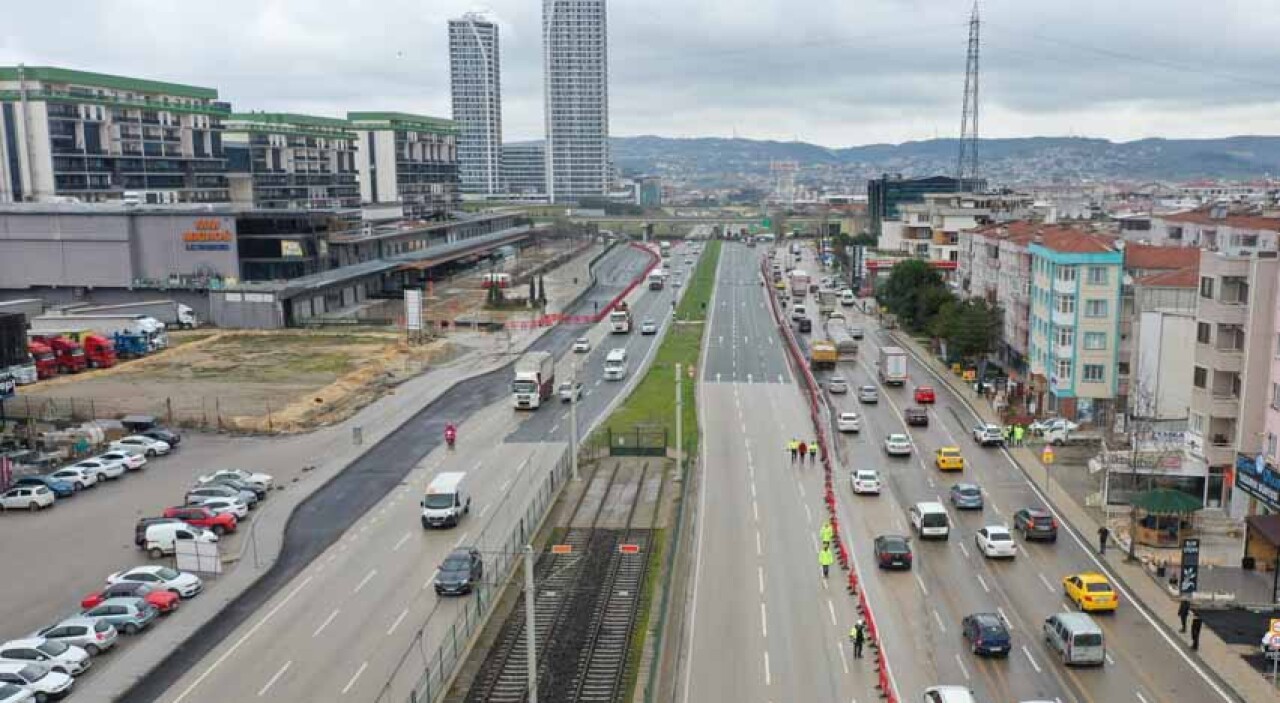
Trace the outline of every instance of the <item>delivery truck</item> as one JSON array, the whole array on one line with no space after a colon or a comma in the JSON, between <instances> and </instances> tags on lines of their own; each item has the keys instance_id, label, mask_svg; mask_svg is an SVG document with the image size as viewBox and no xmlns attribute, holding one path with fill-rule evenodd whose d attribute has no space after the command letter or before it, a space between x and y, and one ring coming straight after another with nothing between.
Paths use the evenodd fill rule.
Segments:
<instances>
[{"instance_id":1,"label":"delivery truck","mask_svg":"<svg viewBox=\"0 0 1280 703\"><path fill-rule=\"evenodd\" d=\"M609 316L611 333L616 334L630 334L633 322L631 312L625 301L619 301L615 309L611 311Z\"/></svg>"},{"instance_id":2,"label":"delivery truck","mask_svg":"<svg viewBox=\"0 0 1280 703\"><path fill-rule=\"evenodd\" d=\"M31 340L44 344L54 355L59 373L78 373L86 368L87 360L83 347L68 337L60 335L32 335Z\"/></svg>"},{"instance_id":3,"label":"delivery truck","mask_svg":"<svg viewBox=\"0 0 1280 703\"><path fill-rule=\"evenodd\" d=\"M70 315L58 313L42 315L30 320L30 329L33 334L58 334L78 330L89 330L108 338L117 332L139 334L147 340L149 351L156 351L168 347L166 325L155 318L143 314L112 315Z\"/></svg>"},{"instance_id":4,"label":"delivery truck","mask_svg":"<svg viewBox=\"0 0 1280 703\"><path fill-rule=\"evenodd\" d=\"M665 280L665 273L661 270L655 270L648 274L648 286L650 290L661 290L664 288Z\"/></svg>"},{"instance_id":5,"label":"delivery truck","mask_svg":"<svg viewBox=\"0 0 1280 703\"><path fill-rule=\"evenodd\" d=\"M63 314L76 316L85 315L100 316L105 315L114 316L118 315L129 316L139 315L153 318L169 326L184 329L196 328L200 323L191 307L172 300L155 300L141 302L104 305L92 305L78 306L64 309Z\"/></svg>"},{"instance_id":6,"label":"delivery truck","mask_svg":"<svg viewBox=\"0 0 1280 703\"><path fill-rule=\"evenodd\" d=\"M907 362L906 355L903 349L896 347L881 347L877 365L877 372L880 380L883 384L902 386L907 382Z\"/></svg>"},{"instance_id":7,"label":"delivery truck","mask_svg":"<svg viewBox=\"0 0 1280 703\"><path fill-rule=\"evenodd\" d=\"M44 343L32 340L28 342L28 350L35 365L38 379L48 379L58 374L59 370L56 356L50 347Z\"/></svg>"},{"instance_id":8,"label":"delivery truck","mask_svg":"<svg viewBox=\"0 0 1280 703\"><path fill-rule=\"evenodd\" d=\"M835 368L838 358L837 350L834 344L828 341L822 340L814 340L810 346L810 362L811 368L815 370Z\"/></svg>"},{"instance_id":9,"label":"delivery truck","mask_svg":"<svg viewBox=\"0 0 1280 703\"><path fill-rule=\"evenodd\" d=\"M547 351L534 351L527 353L517 361L514 368L513 391L513 406L517 409L537 410L553 393L555 386L555 358Z\"/></svg>"},{"instance_id":10,"label":"delivery truck","mask_svg":"<svg viewBox=\"0 0 1280 703\"><path fill-rule=\"evenodd\" d=\"M809 290L810 280L807 272L800 269L793 269L788 275L792 296L801 298L805 297Z\"/></svg>"}]
</instances>

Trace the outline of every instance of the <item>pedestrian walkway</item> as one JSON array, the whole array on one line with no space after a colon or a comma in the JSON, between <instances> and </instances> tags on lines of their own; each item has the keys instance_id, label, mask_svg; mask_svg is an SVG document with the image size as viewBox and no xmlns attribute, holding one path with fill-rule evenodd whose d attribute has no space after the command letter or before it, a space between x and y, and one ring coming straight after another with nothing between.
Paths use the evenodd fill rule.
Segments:
<instances>
[{"instance_id":1,"label":"pedestrian walkway","mask_svg":"<svg viewBox=\"0 0 1280 703\"><path fill-rule=\"evenodd\" d=\"M1124 548L1112 546L1101 558L1126 589L1162 624L1167 632L1189 645L1188 636L1179 634L1178 601L1148 574L1141 562L1129 562ZM1210 628L1202 633L1197 656L1244 700L1250 703L1276 703L1277 691L1241 659L1236 649L1226 643ZM1036 448L1023 447L1009 449L1010 454L1029 480L1039 487L1059 514L1091 547L1096 549L1100 522L1088 513L1078 500L1052 477L1052 469L1047 475ZM934 373L985 422L1000 424L1001 419L984 397L978 396L974 389L957 377L921 345L905 333L889 332L898 344L912 353Z\"/></svg>"}]
</instances>

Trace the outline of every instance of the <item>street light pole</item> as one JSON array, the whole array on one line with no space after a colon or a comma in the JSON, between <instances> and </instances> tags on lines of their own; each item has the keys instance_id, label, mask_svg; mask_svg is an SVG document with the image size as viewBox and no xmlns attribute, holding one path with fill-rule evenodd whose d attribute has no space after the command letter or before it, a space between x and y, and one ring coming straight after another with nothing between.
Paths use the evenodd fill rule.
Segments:
<instances>
[{"instance_id":1,"label":"street light pole","mask_svg":"<svg viewBox=\"0 0 1280 703\"><path fill-rule=\"evenodd\" d=\"M570 419L571 447L570 445L572 476L573 481L580 481L578 458L578 441L577 412L576 408L579 399L577 381L577 361L572 364L571 384Z\"/></svg>"},{"instance_id":2,"label":"street light pole","mask_svg":"<svg viewBox=\"0 0 1280 703\"><path fill-rule=\"evenodd\" d=\"M533 547L527 544L524 548L525 558L525 589L527 661L528 697L528 703L537 703L537 680L538 676L536 642L536 630L535 607L536 600L534 576L534 567L535 563Z\"/></svg>"},{"instance_id":3,"label":"street light pole","mask_svg":"<svg viewBox=\"0 0 1280 703\"><path fill-rule=\"evenodd\" d=\"M683 467L682 422L683 407L682 388L682 365L678 363L675 366L675 421L676 443L677 474L683 475L681 471Z\"/></svg>"}]
</instances>

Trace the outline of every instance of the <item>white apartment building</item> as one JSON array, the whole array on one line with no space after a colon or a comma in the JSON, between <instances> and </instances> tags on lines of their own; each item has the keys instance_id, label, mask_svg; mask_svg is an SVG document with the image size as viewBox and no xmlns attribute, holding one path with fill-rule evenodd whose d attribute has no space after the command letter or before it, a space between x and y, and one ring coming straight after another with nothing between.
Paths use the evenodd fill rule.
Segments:
<instances>
[{"instance_id":1,"label":"white apartment building","mask_svg":"<svg viewBox=\"0 0 1280 703\"><path fill-rule=\"evenodd\" d=\"M1148 239L1152 244L1203 248L1212 252L1220 252L1229 256L1245 256L1260 251L1277 251L1280 240L1280 218L1260 215L1235 213L1225 204L1217 204L1209 207L1187 212L1153 216L1150 231L1141 236L1125 236L1129 240Z\"/></svg>"},{"instance_id":2,"label":"white apartment building","mask_svg":"<svg viewBox=\"0 0 1280 703\"><path fill-rule=\"evenodd\" d=\"M1023 220L987 225L959 233L959 255L957 277L963 295L981 297L1000 306L1004 310L1001 360L1010 378L1016 382L1025 382L1026 360L1028 352L1031 276L1031 258L1028 247L1041 225Z\"/></svg>"},{"instance_id":3,"label":"white apartment building","mask_svg":"<svg viewBox=\"0 0 1280 703\"><path fill-rule=\"evenodd\" d=\"M453 120L458 124L458 156L461 191L468 194L492 195L501 192L502 128L499 28L480 13L469 13L448 22Z\"/></svg>"},{"instance_id":4,"label":"white apartment building","mask_svg":"<svg viewBox=\"0 0 1280 703\"><path fill-rule=\"evenodd\" d=\"M437 218L459 207L458 178L457 125L449 120L396 112L348 112L347 119L358 136L357 162L362 203L368 204L400 203L405 217L417 219Z\"/></svg>"},{"instance_id":5,"label":"white apartment building","mask_svg":"<svg viewBox=\"0 0 1280 703\"><path fill-rule=\"evenodd\" d=\"M551 202L573 202L585 197L602 197L608 193L611 177L609 150L607 0L543 0L543 38L547 176L548 196Z\"/></svg>"},{"instance_id":6,"label":"white apartment building","mask_svg":"<svg viewBox=\"0 0 1280 703\"><path fill-rule=\"evenodd\" d=\"M360 190L357 180L357 139L347 120L296 114L255 112L231 115L226 121L223 139L232 201L264 209L332 209L359 208Z\"/></svg>"}]
</instances>

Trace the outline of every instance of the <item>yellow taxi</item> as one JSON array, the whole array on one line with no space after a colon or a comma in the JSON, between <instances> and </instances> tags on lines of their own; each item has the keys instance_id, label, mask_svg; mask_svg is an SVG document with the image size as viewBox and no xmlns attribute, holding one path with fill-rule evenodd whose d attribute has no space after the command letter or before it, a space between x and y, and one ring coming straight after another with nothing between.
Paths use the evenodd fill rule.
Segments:
<instances>
[{"instance_id":1,"label":"yellow taxi","mask_svg":"<svg viewBox=\"0 0 1280 703\"><path fill-rule=\"evenodd\" d=\"M938 469L943 470L963 470L965 465L965 461L958 447L952 446L938 448L935 454L935 463Z\"/></svg>"},{"instance_id":2,"label":"yellow taxi","mask_svg":"<svg viewBox=\"0 0 1280 703\"><path fill-rule=\"evenodd\" d=\"M1088 572L1068 576L1063 579L1064 591L1066 596L1071 600L1083 611L1098 611L1109 610L1114 611L1118 606L1118 595L1104 575L1098 573Z\"/></svg>"},{"instance_id":3,"label":"yellow taxi","mask_svg":"<svg viewBox=\"0 0 1280 703\"><path fill-rule=\"evenodd\" d=\"M775 289L780 290L785 290L787 286L786 281L780 279L775 281L774 285Z\"/></svg>"}]
</instances>

